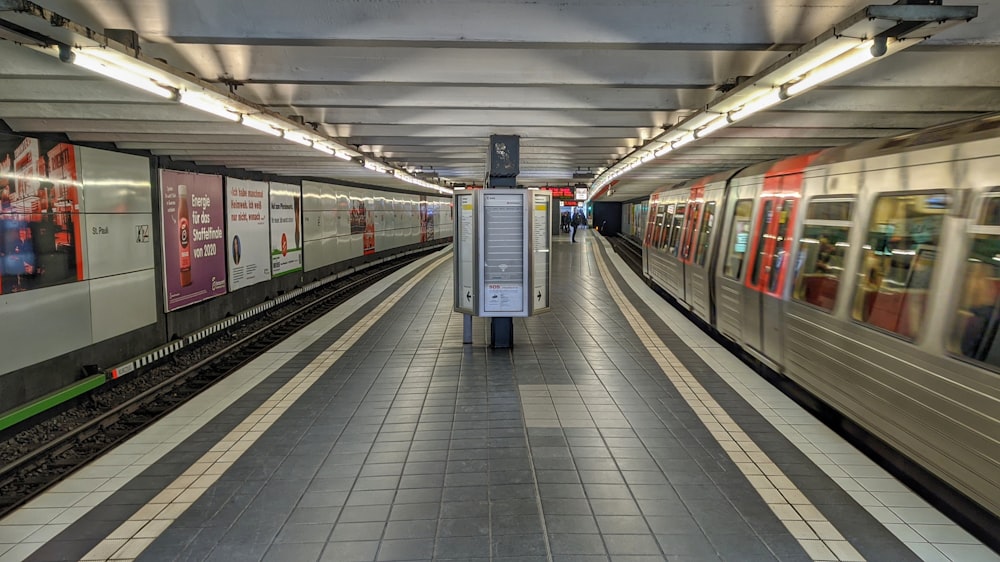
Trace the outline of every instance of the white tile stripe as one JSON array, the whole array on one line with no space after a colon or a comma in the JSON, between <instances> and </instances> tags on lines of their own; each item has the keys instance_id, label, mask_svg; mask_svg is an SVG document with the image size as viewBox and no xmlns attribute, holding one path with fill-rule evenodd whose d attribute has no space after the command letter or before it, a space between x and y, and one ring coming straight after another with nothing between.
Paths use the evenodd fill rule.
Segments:
<instances>
[{"instance_id":1,"label":"white tile stripe","mask_svg":"<svg viewBox=\"0 0 1000 562\"><path fill-rule=\"evenodd\" d=\"M593 250L599 270L612 297L643 344L659 365L661 369L698 417L765 502L813 560L861 562L865 560L841 534L799 490L783 472L738 425L660 339L642 316L626 298L611 276L601 252L594 246Z\"/></svg>"},{"instance_id":2,"label":"white tile stripe","mask_svg":"<svg viewBox=\"0 0 1000 562\"><path fill-rule=\"evenodd\" d=\"M182 514L278 420L309 388L383 316L418 283L437 267L452 257L448 255L438 259L414 276L318 356L224 437L170 485L80 560L86 561L133 560Z\"/></svg>"},{"instance_id":3,"label":"white tile stripe","mask_svg":"<svg viewBox=\"0 0 1000 562\"><path fill-rule=\"evenodd\" d=\"M938 562L1000 562L1000 557L928 504L781 392L753 371L646 286L615 253L609 252L609 259L630 288L690 347L727 383L798 449L859 503L873 517L923 560ZM895 497L888 504L871 492L892 486ZM942 534L950 535L946 542L936 538ZM602 247L609 248L609 243L599 238Z\"/></svg>"}]
</instances>

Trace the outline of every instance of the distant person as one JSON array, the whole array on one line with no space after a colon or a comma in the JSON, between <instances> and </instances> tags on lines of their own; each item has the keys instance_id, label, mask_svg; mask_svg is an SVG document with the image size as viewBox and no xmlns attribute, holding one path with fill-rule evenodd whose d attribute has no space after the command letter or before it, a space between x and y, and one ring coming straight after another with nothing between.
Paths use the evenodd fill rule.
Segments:
<instances>
[{"instance_id":1,"label":"distant person","mask_svg":"<svg viewBox=\"0 0 1000 562\"><path fill-rule=\"evenodd\" d=\"M571 221L572 232L571 241L575 243L575 238L577 231L578 227L582 224L582 217L580 213L575 213Z\"/></svg>"},{"instance_id":2,"label":"distant person","mask_svg":"<svg viewBox=\"0 0 1000 562\"><path fill-rule=\"evenodd\" d=\"M562 232L570 232L570 216L569 212L563 212L561 215L561 228Z\"/></svg>"}]
</instances>

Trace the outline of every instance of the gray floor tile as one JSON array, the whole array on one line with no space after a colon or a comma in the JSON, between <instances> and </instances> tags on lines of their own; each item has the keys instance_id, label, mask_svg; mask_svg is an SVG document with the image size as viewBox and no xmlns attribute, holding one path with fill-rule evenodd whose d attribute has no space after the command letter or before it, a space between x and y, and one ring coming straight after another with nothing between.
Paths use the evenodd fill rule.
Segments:
<instances>
[{"instance_id":1,"label":"gray floor tile","mask_svg":"<svg viewBox=\"0 0 1000 562\"><path fill-rule=\"evenodd\" d=\"M606 555L606 550L601 535L595 534L549 534L551 550L553 555L565 555L569 554L578 555Z\"/></svg>"},{"instance_id":2,"label":"gray floor tile","mask_svg":"<svg viewBox=\"0 0 1000 562\"><path fill-rule=\"evenodd\" d=\"M400 539L398 540L383 540L378 551L377 560L394 561L424 559L429 559L433 556L434 548L434 539Z\"/></svg>"},{"instance_id":3,"label":"gray floor tile","mask_svg":"<svg viewBox=\"0 0 1000 562\"><path fill-rule=\"evenodd\" d=\"M328 544L324 550L320 559L323 562L371 562L375 560L376 555L379 545L379 541L364 541L362 542L341 542Z\"/></svg>"},{"instance_id":4,"label":"gray floor tile","mask_svg":"<svg viewBox=\"0 0 1000 562\"><path fill-rule=\"evenodd\" d=\"M385 526L384 539L402 539L433 538L436 534L438 523L437 519L420 519L422 520L391 521Z\"/></svg>"},{"instance_id":5,"label":"gray floor tile","mask_svg":"<svg viewBox=\"0 0 1000 562\"><path fill-rule=\"evenodd\" d=\"M278 562L299 561L306 562L319 560L322 550L325 545L321 543L288 543L282 544L273 544L267 551L263 559L266 562Z\"/></svg>"}]
</instances>

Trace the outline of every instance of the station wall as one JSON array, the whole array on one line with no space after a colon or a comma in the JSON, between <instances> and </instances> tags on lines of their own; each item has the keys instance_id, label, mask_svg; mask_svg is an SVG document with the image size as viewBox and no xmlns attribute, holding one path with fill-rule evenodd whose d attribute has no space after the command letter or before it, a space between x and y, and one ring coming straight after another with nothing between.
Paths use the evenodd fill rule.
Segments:
<instances>
[{"instance_id":1,"label":"station wall","mask_svg":"<svg viewBox=\"0 0 1000 562\"><path fill-rule=\"evenodd\" d=\"M310 181L262 181L236 171L228 175L159 169L151 158L42 139L0 133L0 414L76 381L86 365L108 368L306 283L390 253L451 238L451 199Z\"/></svg>"}]
</instances>

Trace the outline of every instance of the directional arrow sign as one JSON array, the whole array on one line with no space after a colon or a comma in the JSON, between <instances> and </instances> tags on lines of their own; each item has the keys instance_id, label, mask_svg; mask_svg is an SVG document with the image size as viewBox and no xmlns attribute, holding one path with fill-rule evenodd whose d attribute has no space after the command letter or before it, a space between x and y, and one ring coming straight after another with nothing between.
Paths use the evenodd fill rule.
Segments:
<instances>
[{"instance_id":1,"label":"directional arrow sign","mask_svg":"<svg viewBox=\"0 0 1000 562\"><path fill-rule=\"evenodd\" d=\"M539 301L540 302L542 295L540 291L537 294L537 301Z\"/></svg>"},{"instance_id":2,"label":"directional arrow sign","mask_svg":"<svg viewBox=\"0 0 1000 562\"><path fill-rule=\"evenodd\" d=\"M471 301L471 292L467 292L467 293L466 297L468 301Z\"/></svg>"}]
</instances>

